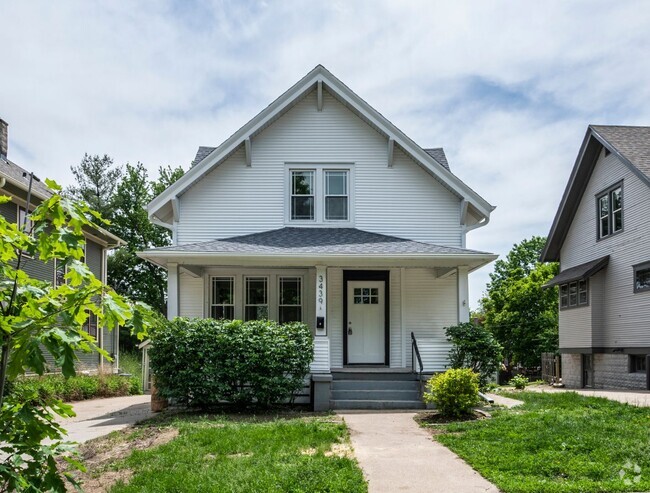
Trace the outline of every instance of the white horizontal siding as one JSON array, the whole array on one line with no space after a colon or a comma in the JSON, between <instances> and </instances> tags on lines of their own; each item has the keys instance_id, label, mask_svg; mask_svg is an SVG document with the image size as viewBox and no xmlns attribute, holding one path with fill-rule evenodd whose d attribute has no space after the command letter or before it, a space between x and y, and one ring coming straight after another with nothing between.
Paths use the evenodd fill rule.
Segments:
<instances>
[{"instance_id":1,"label":"white horizontal siding","mask_svg":"<svg viewBox=\"0 0 650 493\"><path fill-rule=\"evenodd\" d=\"M633 265L650 260L650 188L612 154L606 157L602 154L597 163L571 225L561 252L561 270L610 254L610 262L602 274L603 292L602 296L601 331L598 337L598 345L608 347L635 347L650 346L650 331L647 326L650 315L650 293L633 293ZM624 228L623 232L596 242L597 225L596 214L596 194L623 180L623 214ZM560 320L561 339L570 340L580 336L561 333L577 329L576 325L567 325L561 315Z\"/></svg>"},{"instance_id":2,"label":"white horizontal siding","mask_svg":"<svg viewBox=\"0 0 650 493\"><path fill-rule=\"evenodd\" d=\"M285 225L285 195L286 163L322 164L351 163L354 187L351 208L353 224L360 229L451 246L461 246L460 200L403 153L400 149L395 148L393 168L387 167L387 140L325 91L323 112L316 111L316 93L312 92L276 121L252 139L252 166L247 168L243 148L237 151L180 197L180 217L177 226L176 240L180 245L280 228Z\"/></svg>"},{"instance_id":3,"label":"white horizontal siding","mask_svg":"<svg viewBox=\"0 0 650 493\"><path fill-rule=\"evenodd\" d=\"M584 307L560 310L559 317L559 323L562 328L559 335L560 348L587 348L592 347L592 309L590 305Z\"/></svg>"},{"instance_id":4,"label":"white horizontal siding","mask_svg":"<svg viewBox=\"0 0 650 493\"><path fill-rule=\"evenodd\" d=\"M204 277L195 278L185 273L180 273L179 278L179 316L194 318L202 318L204 315Z\"/></svg>"},{"instance_id":5,"label":"white horizontal siding","mask_svg":"<svg viewBox=\"0 0 650 493\"><path fill-rule=\"evenodd\" d=\"M318 336L314 338L314 358L310 366L311 373L327 373L330 369L330 347L329 340L325 337Z\"/></svg>"},{"instance_id":6,"label":"white horizontal siding","mask_svg":"<svg viewBox=\"0 0 650 493\"><path fill-rule=\"evenodd\" d=\"M449 368L449 352L453 344L441 342L439 339L421 338L417 338L418 348L423 365L423 372L427 373L442 372ZM416 369L418 368L416 364Z\"/></svg>"},{"instance_id":7,"label":"white horizontal siding","mask_svg":"<svg viewBox=\"0 0 650 493\"><path fill-rule=\"evenodd\" d=\"M407 367L411 367L412 361L410 333L414 333L417 339L429 339L438 342L442 348L448 346L444 328L458 324L457 283L456 274L443 279L436 278L433 269L405 269L405 299L403 304L405 325L404 337L407 350L406 353Z\"/></svg>"}]
</instances>

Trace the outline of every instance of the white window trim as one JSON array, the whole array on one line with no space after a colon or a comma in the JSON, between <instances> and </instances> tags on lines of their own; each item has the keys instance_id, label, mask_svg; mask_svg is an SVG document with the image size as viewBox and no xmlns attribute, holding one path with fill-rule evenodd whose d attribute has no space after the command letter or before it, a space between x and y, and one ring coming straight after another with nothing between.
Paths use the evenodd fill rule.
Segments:
<instances>
[{"instance_id":1,"label":"white window trim","mask_svg":"<svg viewBox=\"0 0 650 493\"><path fill-rule=\"evenodd\" d=\"M289 275L279 274L277 277L276 287L277 293L276 297L277 303L277 317L273 320L279 320L280 308L284 306L289 307L300 307L301 316L299 322L303 322L305 317L305 310L304 287L304 276L300 275ZM300 283L300 305L284 305L280 303L281 301L280 292L281 294L281 283L282 279L299 279Z\"/></svg>"},{"instance_id":2,"label":"white window trim","mask_svg":"<svg viewBox=\"0 0 650 493\"><path fill-rule=\"evenodd\" d=\"M322 170L323 180L322 194L323 216L323 223L333 223L337 224L349 222L351 213L350 206L350 171L346 169L334 169L326 168ZM341 219L327 219L326 214L327 213L326 204L327 197L347 197L347 214L348 218L343 220ZM327 183L326 176L327 172L342 172L346 172L346 188L347 194L343 195L337 194L327 194Z\"/></svg>"},{"instance_id":3,"label":"white window trim","mask_svg":"<svg viewBox=\"0 0 650 493\"><path fill-rule=\"evenodd\" d=\"M317 170L310 168L293 168L289 170L289 197L288 210L289 220L293 223L313 223L317 221L318 215L318 201L319 201L317 193L318 188L317 183L319 174ZM292 219L292 200L294 196L297 197L313 197L313 207L314 219ZM311 172L313 175L313 179L311 195L294 195L293 190L293 173L297 172Z\"/></svg>"},{"instance_id":4,"label":"white window trim","mask_svg":"<svg viewBox=\"0 0 650 493\"><path fill-rule=\"evenodd\" d=\"M273 318L271 308L271 286L270 279L268 275L256 275L252 274L250 275L244 275L243 280L243 297L242 312L243 316L242 320L246 321L246 308L250 306L255 306L256 307L263 306L267 306L267 319L272 320L277 319L277 314L275 319ZM249 279L264 279L266 283L266 304L251 304L247 303L247 284Z\"/></svg>"},{"instance_id":5,"label":"white window trim","mask_svg":"<svg viewBox=\"0 0 650 493\"><path fill-rule=\"evenodd\" d=\"M354 227L355 205L355 170L353 163L320 163L298 162L285 162L284 195L285 212L284 221L286 226L324 227ZM314 208L314 220L291 220L292 171L315 171L315 184L314 197L315 201ZM348 220L325 220L325 171L348 171Z\"/></svg>"},{"instance_id":6,"label":"white window trim","mask_svg":"<svg viewBox=\"0 0 650 493\"><path fill-rule=\"evenodd\" d=\"M226 275L214 275L209 277L209 292L208 294L209 298L208 317L212 319L212 311L213 307L227 307L232 306L233 318L237 318L235 317L236 295L235 297L236 289L236 280L234 276ZM232 283L232 290L231 294L232 298L232 304L217 304L213 303L214 295L214 279L229 279Z\"/></svg>"}]
</instances>

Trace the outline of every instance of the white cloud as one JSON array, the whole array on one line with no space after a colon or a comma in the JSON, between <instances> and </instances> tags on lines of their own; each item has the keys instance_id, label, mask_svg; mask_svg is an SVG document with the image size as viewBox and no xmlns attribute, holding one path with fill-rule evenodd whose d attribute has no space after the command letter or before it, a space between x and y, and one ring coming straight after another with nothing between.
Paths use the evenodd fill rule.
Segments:
<instances>
[{"instance_id":1,"label":"white cloud","mask_svg":"<svg viewBox=\"0 0 650 493\"><path fill-rule=\"evenodd\" d=\"M118 163L142 161L154 175L159 164L189 164L197 146L219 143L320 62L421 145L445 145L454 172L498 207L489 226L470 233L467 246L505 254L513 243L535 234L546 234L588 123L650 124L650 68L645 59L650 49L650 11L644 1L447 2L415 1L254 2L216 1L212 2L0 2L0 54L2 77L0 84L0 117L10 122L10 158L39 174L70 184L69 165L77 164L85 152L112 155ZM489 268L472 275L472 306L482 291Z\"/></svg>"}]
</instances>

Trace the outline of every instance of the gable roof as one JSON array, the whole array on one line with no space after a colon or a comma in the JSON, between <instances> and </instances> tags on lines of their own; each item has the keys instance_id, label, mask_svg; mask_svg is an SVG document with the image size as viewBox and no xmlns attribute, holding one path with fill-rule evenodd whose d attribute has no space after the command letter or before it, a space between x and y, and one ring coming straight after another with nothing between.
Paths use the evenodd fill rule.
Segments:
<instances>
[{"instance_id":1,"label":"gable roof","mask_svg":"<svg viewBox=\"0 0 650 493\"><path fill-rule=\"evenodd\" d=\"M200 146L197 151L196 155L190 166L191 167L195 166L197 164L207 157L210 153L216 149L215 147L201 146Z\"/></svg>"},{"instance_id":2,"label":"gable roof","mask_svg":"<svg viewBox=\"0 0 650 493\"><path fill-rule=\"evenodd\" d=\"M630 126L613 126L589 125L581 146L557 212L548 235L546 244L541 256L541 261L559 261L560 251L601 151L603 147L612 153L645 183L650 187L650 127Z\"/></svg>"},{"instance_id":3,"label":"gable roof","mask_svg":"<svg viewBox=\"0 0 650 493\"><path fill-rule=\"evenodd\" d=\"M149 203L148 210L151 219L158 224L170 226L174 212L174 200L181 194L222 162L249 139L260 132L287 111L301 98L319 86L327 91L354 113L401 148L428 172L459 197L466 200L474 215L487 220L494 207L448 170L449 168L419 146L321 65L318 65L294 85L226 140L221 145L209 152L207 148L200 149L196 159L188 172Z\"/></svg>"}]
</instances>

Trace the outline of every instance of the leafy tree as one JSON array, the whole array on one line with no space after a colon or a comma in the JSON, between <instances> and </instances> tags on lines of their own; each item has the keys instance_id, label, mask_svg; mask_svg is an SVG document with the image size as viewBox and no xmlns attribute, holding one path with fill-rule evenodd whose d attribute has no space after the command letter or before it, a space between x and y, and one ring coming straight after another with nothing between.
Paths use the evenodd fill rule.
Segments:
<instances>
[{"instance_id":1,"label":"leafy tree","mask_svg":"<svg viewBox=\"0 0 650 493\"><path fill-rule=\"evenodd\" d=\"M540 263L539 258L546 241L546 238L535 236L514 246L505 259L497 261L488 286L486 296L480 301L485 316L484 324L495 336L504 349L504 355L509 363L519 363L525 366L539 366L542 352L557 350L558 335L557 288L543 289L542 285L558 274L558 263Z\"/></svg>"},{"instance_id":2,"label":"leafy tree","mask_svg":"<svg viewBox=\"0 0 650 493\"><path fill-rule=\"evenodd\" d=\"M166 298L167 276L165 270L141 259L136 255L137 251L172 244L169 230L151 223L145 208L149 201L153 199L156 193L166 188L183 174L182 168L160 168L161 177L158 181L151 182L143 165L139 163L135 166L127 164L123 180L119 183L114 200L115 215L110 230L126 241L127 245L119 248L109 257L108 278L110 284L120 293L149 304L161 313L166 313Z\"/></svg>"},{"instance_id":3,"label":"leafy tree","mask_svg":"<svg viewBox=\"0 0 650 493\"><path fill-rule=\"evenodd\" d=\"M482 326L471 323L462 323L458 325L445 328L448 340L454 344L449 354L450 364L452 369L468 368L478 374L481 388L485 387L491 378L499 368L502 358L502 348L489 330Z\"/></svg>"},{"instance_id":4,"label":"leafy tree","mask_svg":"<svg viewBox=\"0 0 650 493\"><path fill-rule=\"evenodd\" d=\"M102 156L85 154L79 166L72 166L71 170L76 180L76 185L67 189L66 193L73 198L87 202L92 209L100 213L104 219L111 220L113 216L113 201L116 189L123 173L121 167L115 167L112 159L107 155Z\"/></svg>"},{"instance_id":5,"label":"leafy tree","mask_svg":"<svg viewBox=\"0 0 650 493\"><path fill-rule=\"evenodd\" d=\"M65 431L55 418L73 416L72 408L59 400L35 391L10 391L16 378L28 371L43 375L46 368L45 352L50 354L66 378L74 375L78 351L97 352L108 358L108 354L97 346L97 341L83 329L91 313L97 318L98 326L128 325L142 338L153 322L152 312L145 305L128 301L97 279L83 261L84 228L97 228L102 218L84 202L74 201L56 193L33 211L30 218L33 222L32 231L23 231L23 226L10 223L0 215L0 345L2 349L0 360L0 491L65 491L64 479L74 482L70 472L60 473L56 459L60 457L74 468L83 469L74 454L73 444L65 442ZM56 260L66 266L66 283L60 286L31 278L21 268L23 252L43 262ZM47 181L48 186L59 193L61 189L53 182ZM7 202L9 197L1 197L0 202Z\"/></svg>"}]
</instances>

